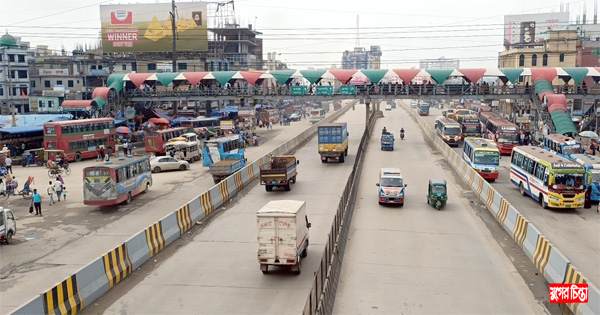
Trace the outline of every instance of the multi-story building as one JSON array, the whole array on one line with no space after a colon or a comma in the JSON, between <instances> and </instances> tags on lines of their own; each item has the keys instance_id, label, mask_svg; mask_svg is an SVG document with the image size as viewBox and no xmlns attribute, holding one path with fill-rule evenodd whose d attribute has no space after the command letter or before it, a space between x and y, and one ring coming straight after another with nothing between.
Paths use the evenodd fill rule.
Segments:
<instances>
[{"instance_id":1,"label":"multi-story building","mask_svg":"<svg viewBox=\"0 0 600 315\"><path fill-rule=\"evenodd\" d=\"M253 69L263 69L263 48L262 39L256 36L263 34L252 29L251 23L247 27L242 27L238 24L225 24L224 28L210 28L209 31L213 33L214 39L208 42L209 50L206 58L206 71L235 71Z\"/></svg>"},{"instance_id":2,"label":"multi-story building","mask_svg":"<svg viewBox=\"0 0 600 315\"><path fill-rule=\"evenodd\" d=\"M27 99L29 94L29 70L28 63L29 59L33 53L29 48L29 43L21 41L19 37L15 38L7 33L0 38L0 114L11 114L11 107L14 108L14 113L25 113L30 111Z\"/></svg>"},{"instance_id":3,"label":"multi-story building","mask_svg":"<svg viewBox=\"0 0 600 315\"><path fill-rule=\"evenodd\" d=\"M419 62L419 68L427 70L428 69L460 69L460 59L454 59L442 57L436 59L421 59Z\"/></svg>"},{"instance_id":4,"label":"multi-story building","mask_svg":"<svg viewBox=\"0 0 600 315\"><path fill-rule=\"evenodd\" d=\"M370 46L369 50L363 47L355 47L353 51L346 50L343 54L342 59L342 69L380 69L381 65L381 60L382 52L380 46Z\"/></svg>"}]
</instances>

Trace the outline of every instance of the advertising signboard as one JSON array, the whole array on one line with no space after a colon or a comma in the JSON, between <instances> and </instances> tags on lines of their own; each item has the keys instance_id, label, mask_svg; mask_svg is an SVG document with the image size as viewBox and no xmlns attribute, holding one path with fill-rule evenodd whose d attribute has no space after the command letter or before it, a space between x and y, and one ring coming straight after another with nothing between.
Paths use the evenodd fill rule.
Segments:
<instances>
[{"instance_id":1,"label":"advertising signboard","mask_svg":"<svg viewBox=\"0 0 600 315\"><path fill-rule=\"evenodd\" d=\"M569 23L569 12L555 12L553 13L525 14L517 15L508 15L504 16L504 45L533 45L537 44L542 45L544 38L544 33L549 30L565 30Z\"/></svg>"},{"instance_id":2,"label":"advertising signboard","mask_svg":"<svg viewBox=\"0 0 600 315\"><path fill-rule=\"evenodd\" d=\"M102 36L102 47L104 52L151 52L172 51L172 25L170 13L171 9L171 3L155 3L153 4L137 4L101 5L100 9ZM206 2L177 2L176 7L176 45L178 51L204 51L208 49L207 26L207 7Z\"/></svg>"}]
</instances>

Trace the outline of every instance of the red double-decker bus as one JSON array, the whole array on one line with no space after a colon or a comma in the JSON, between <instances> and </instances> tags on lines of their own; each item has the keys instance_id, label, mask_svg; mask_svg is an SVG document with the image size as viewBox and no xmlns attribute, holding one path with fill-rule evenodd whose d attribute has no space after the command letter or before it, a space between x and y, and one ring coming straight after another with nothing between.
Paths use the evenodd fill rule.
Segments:
<instances>
[{"instance_id":1,"label":"red double-decker bus","mask_svg":"<svg viewBox=\"0 0 600 315\"><path fill-rule=\"evenodd\" d=\"M94 118L96 119L70 120L45 123L43 132L44 136L44 148L50 150L63 150L66 154L68 161L80 161L84 159L96 158L99 150L102 145L108 154L112 154L115 149L116 139L116 135L114 119L110 118Z\"/></svg>"},{"instance_id":2,"label":"red double-decker bus","mask_svg":"<svg viewBox=\"0 0 600 315\"><path fill-rule=\"evenodd\" d=\"M499 119L489 119L486 126L486 138L487 138L495 142L497 147L501 154L505 154L510 155L514 146L519 146L519 127L507 120L501 118Z\"/></svg>"},{"instance_id":3,"label":"red double-decker bus","mask_svg":"<svg viewBox=\"0 0 600 315\"><path fill-rule=\"evenodd\" d=\"M187 133L189 129L184 127L180 127L174 128L163 129L152 131L146 132L145 143L145 151L149 153L153 153L156 155L164 155L166 152L164 145L171 139L175 138L180 137L185 133Z\"/></svg>"},{"instance_id":4,"label":"red double-decker bus","mask_svg":"<svg viewBox=\"0 0 600 315\"><path fill-rule=\"evenodd\" d=\"M479 112L479 119L481 124L482 130L483 133L487 132L487 127L489 120L494 119L501 119L503 118L499 115L493 112L489 111L485 111L483 112Z\"/></svg>"}]
</instances>

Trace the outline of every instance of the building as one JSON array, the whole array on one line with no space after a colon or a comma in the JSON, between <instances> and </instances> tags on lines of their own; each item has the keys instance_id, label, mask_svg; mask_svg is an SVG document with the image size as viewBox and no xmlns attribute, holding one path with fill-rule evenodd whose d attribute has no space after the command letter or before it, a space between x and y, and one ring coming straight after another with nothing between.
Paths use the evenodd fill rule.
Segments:
<instances>
[{"instance_id":1,"label":"building","mask_svg":"<svg viewBox=\"0 0 600 315\"><path fill-rule=\"evenodd\" d=\"M213 40L208 42L209 50L206 59L207 66L205 71L236 71L252 69L263 69L263 49L262 39L256 36L263 34L252 29L252 25L250 23L247 28L242 27L238 24L225 24L224 28L212 28L208 30L213 33Z\"/></svg>"},{"instance_id":2,"label":"building","mask_svg":"<svg viewBox=\"0 0 600 315\"><path fill-rule=\"evenodd\" d=\"M381 60L382 52L380 46L370 46L370 50L366 50L366 48L362 47L355 47L353 51L344 51L342 58L342 69L381 69Z\"/></svg>"},{"instance_id":3,"label":"building","mask_svg":"<svg viewBox=\"0 0 600 315\"><path fill-rule=\"evenodd\" d=\"M441 57L437 59L423 59L419 61L419 68L424 70L431 69L460 69L460 59L450 59L443 57Z\"/></svg>"},{"instance_id":4,"label":"building","mask_svg":"<svg viewBox=\"0 0 600 315\"><path fill-rule=\"evenodd\" d=\"M0 114L11 114L10 108L14 105L14 113L25 113L30 111L27 99L27 95L29 95L29 67L28 63L33 53L29 48L29 42L21 42L20 38L15 38L7 33L0 38Z\"/></svg>"},{"instance_id":5,"label":"building","mask_svg":"<svg viewBox=\"0 0 600 315\"><path fill-rule=\"evenodd\" d=\"M284 70L288 69L287 65L277 58L277 56L281 54L279 54L275 52L271 52L267 53L267 60L265 63L266 70Z\"/></svg>"}]
</instances>

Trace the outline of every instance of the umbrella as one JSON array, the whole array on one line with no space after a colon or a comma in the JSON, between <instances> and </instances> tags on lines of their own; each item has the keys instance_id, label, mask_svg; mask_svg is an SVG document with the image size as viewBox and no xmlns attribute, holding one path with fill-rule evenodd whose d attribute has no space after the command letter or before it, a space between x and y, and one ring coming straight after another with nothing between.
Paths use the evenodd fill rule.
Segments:
<instances>
[{"instance_id":1,"label":"umbrella","mask_svg":"<svg viewBox=\"0 0 600 315\"><path fill-rule=\"evenodd\" d=\"M167 119L163 118L150 118L149 121L150 122L154 124L160 125L159 124L165 125L169 125L170 123Z\"/></svg>"},{"instance_id":2,"label":"umbrella","mask_svg":"<svg viewBox=\"0 0 600 315\"><path fill-rule=\"evenodd\" d=\"M133 132L127 127L119 127L117 128L116 129L116 133L123 134L130 134Z\"/></svg>"},{"instance_id":3,"label":"umbrella","mask_svg":"<svg viewBox=\"0 0 600 315\"><path fill-rule=\"evenodd\" d=\"M584 131L578 134L582 137L594 139L598 139L598 135L594 132L592 131Z\"/></svg>"}]
</instances>

